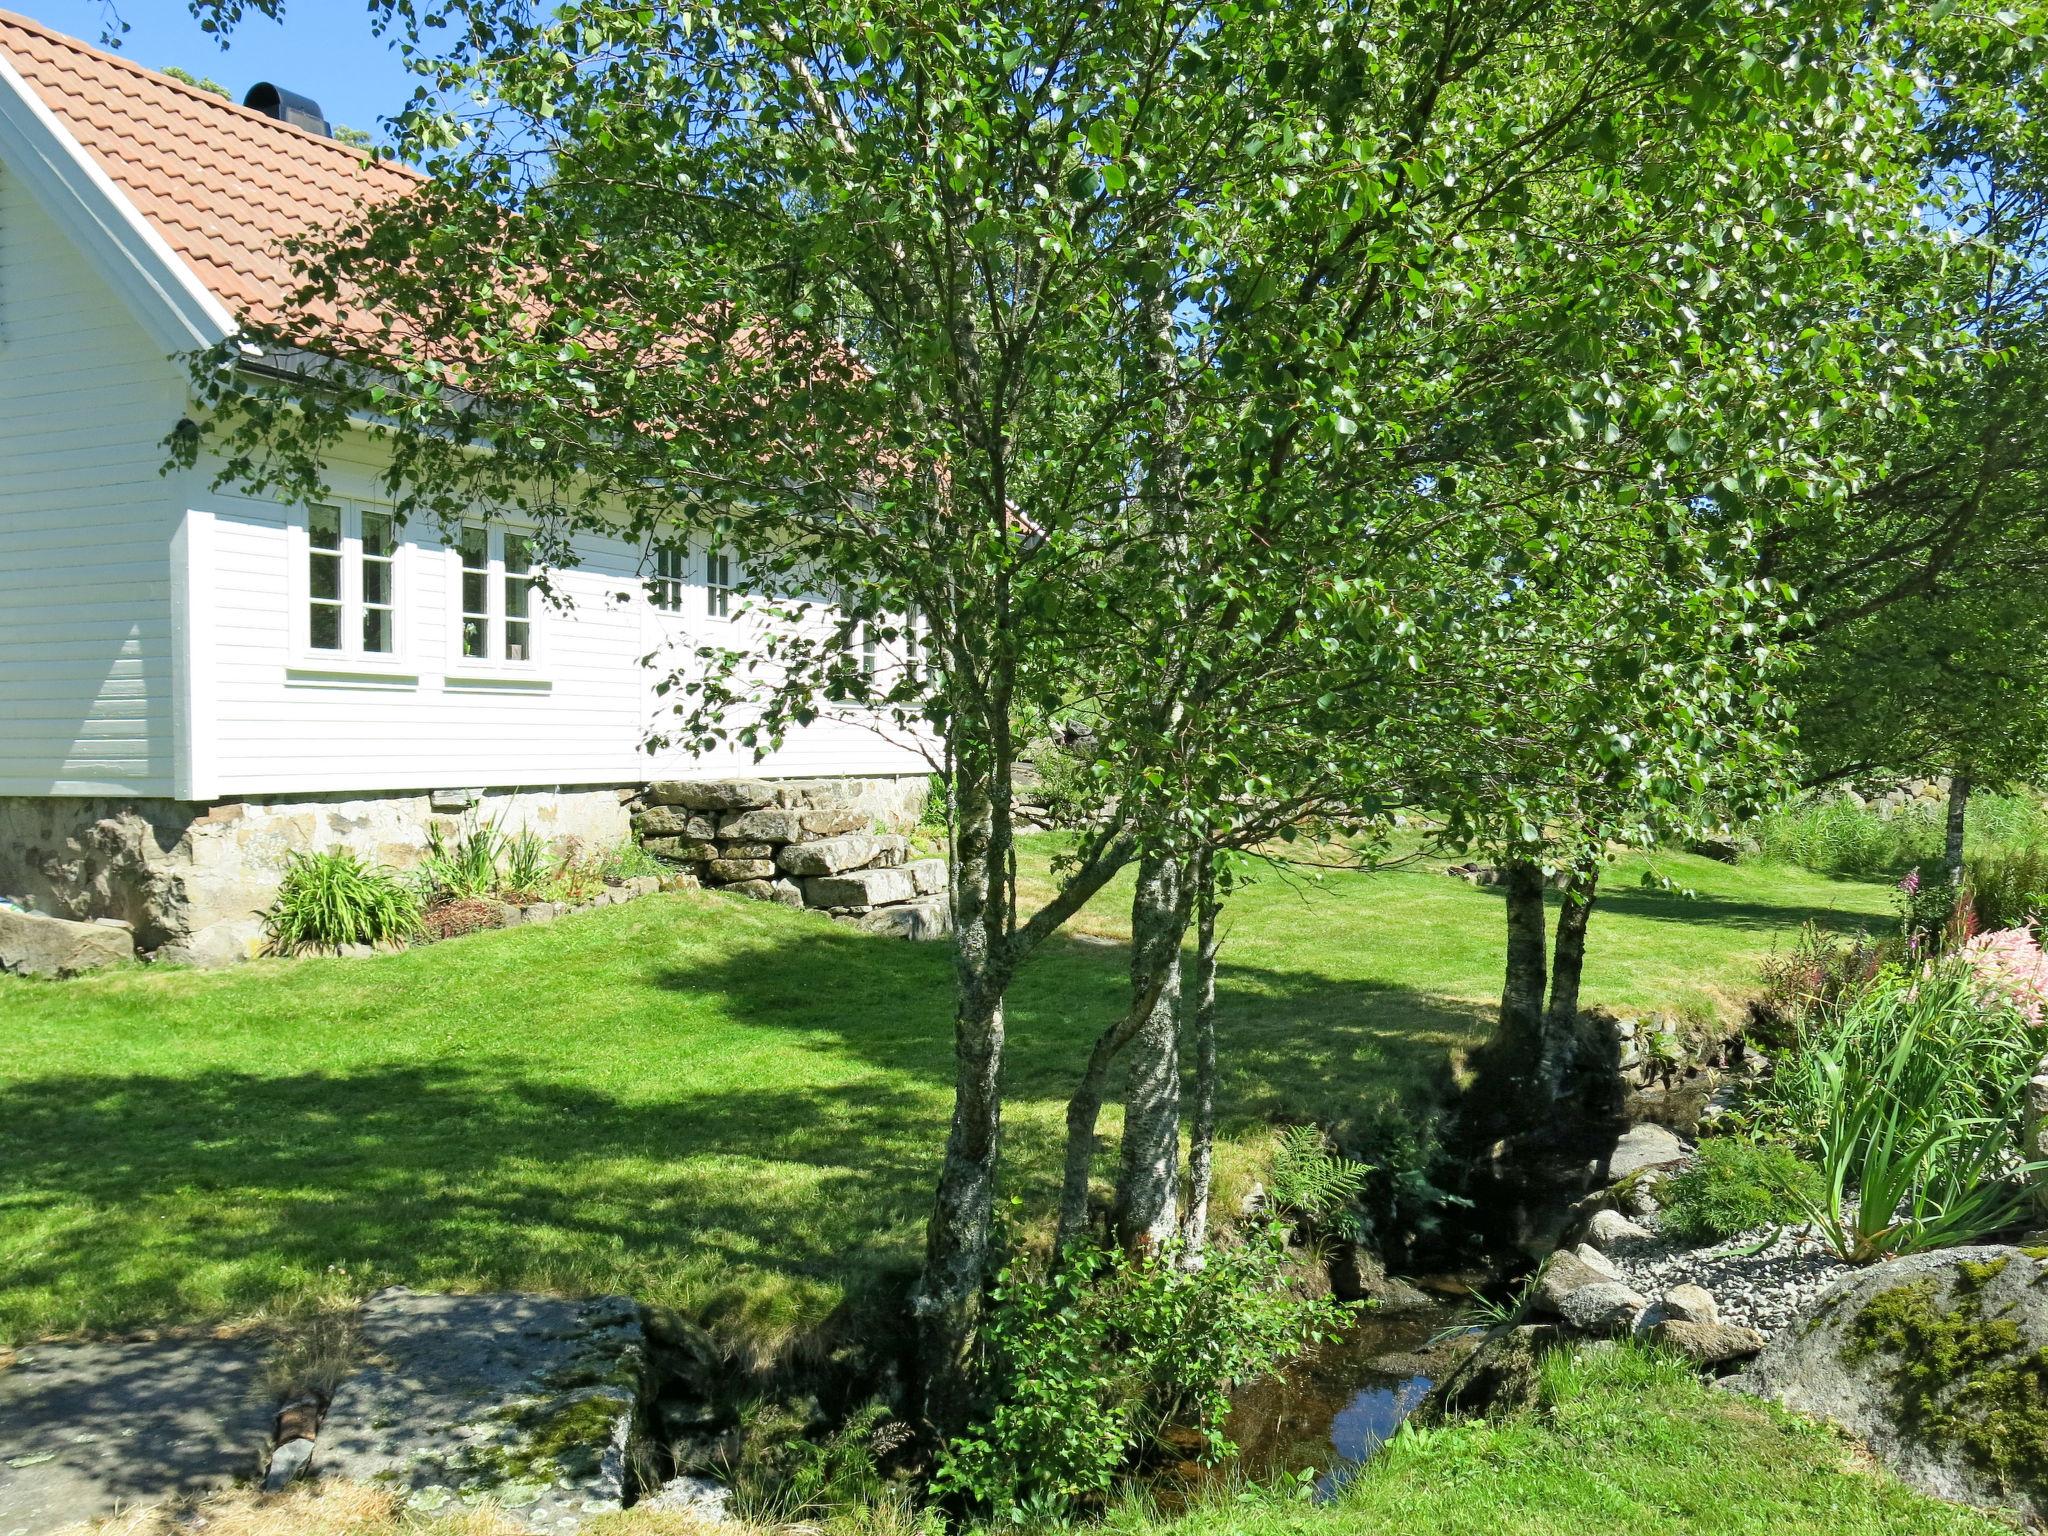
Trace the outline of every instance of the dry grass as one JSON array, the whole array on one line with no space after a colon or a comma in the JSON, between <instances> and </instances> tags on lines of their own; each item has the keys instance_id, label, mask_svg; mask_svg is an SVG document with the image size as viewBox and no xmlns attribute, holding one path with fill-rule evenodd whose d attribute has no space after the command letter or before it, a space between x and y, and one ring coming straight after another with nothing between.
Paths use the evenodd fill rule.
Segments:
<instances>
[{"instance_id":1,"label":"dry grass","mask_svg":"<svg viewBox=\"0 0 2048 1536\"><path fill-rule=\"evenodd\" d=\"M319 1479L274 1497L238 1490L198 1500L172 1502L136 1510L72 1528L65 1536L186 1536L201 1530L208 1536L526 1536L523 1528L489 1505L428 1516L405 1510L391 1493L357 1484ZM713 1528L690 1515L632 1509L597 1518L582 1528L587 1536L694 1536ZM727 1536L754 1536L744 1526L717 1526Z\"/></svg>"}]
</instances>

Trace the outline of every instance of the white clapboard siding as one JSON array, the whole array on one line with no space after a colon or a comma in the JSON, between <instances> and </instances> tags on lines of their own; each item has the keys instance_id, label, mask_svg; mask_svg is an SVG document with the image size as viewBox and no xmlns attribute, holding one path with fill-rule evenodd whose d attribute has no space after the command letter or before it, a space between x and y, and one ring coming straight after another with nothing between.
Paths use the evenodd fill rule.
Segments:
<instances>
[{"instance_id":1,"label":"white clapboard siding","mask_svg":"<svg viewBox=\"0 0 2048 1536\"><path fill-rule=\"evenodd\" d=\"M746 749L706 756L643 750L665 709L652 692L658 673L641 660L666 641L688 646L718 623L706 617L701 558L692 559L683 615L658 614L647 601L638 553L623 541L579 535L573 565L552 577L567 606L538 608L540 661L523 677L469 679L456 656L458 573L436 526L405 529L397 675L351 675L346 661L322 666L293 651L294 608L303 592L291 566L305 557L292 532L301 515L294 509L222 492L206 492L207 554L190 575L195 604L204 607L203 699L195 705L208 794L225 795L636 783L654 777L743 771L802 777L920 773L929 765L915 745L847 721L821 720L758 764ZM344 499L376 503L376 480L367 462L330 467L330 487Z\"/></svg>"},{"instance_id":2,"label":"white clapboard siding","mask_svg":"<svg viewBox=\"0 0 2048 1536\"><path fill-rule=\"evenodd\" d=\"M184 379L13 174L0 164L0 794L171 794L175 786L171 566L177 497L160 474L163 439L181 412Z\"/></svg>"}]
</instances>

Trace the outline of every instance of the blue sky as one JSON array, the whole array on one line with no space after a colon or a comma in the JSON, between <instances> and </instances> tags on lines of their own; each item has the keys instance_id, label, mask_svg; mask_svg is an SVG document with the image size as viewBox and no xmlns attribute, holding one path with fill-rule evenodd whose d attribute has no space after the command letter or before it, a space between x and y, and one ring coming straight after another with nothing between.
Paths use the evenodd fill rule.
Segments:
<instances>
[{"instance_id":1,"label":"blue sky","mask_svg":"<svg viewBox=\"0 0 2048 1536\"><path fill-rule=\"evenodd\" d=\"M190 16L184 0L115 0L113 9L130 25L119 52L143 66L160 69L172 64L222 83L238 102L251 85L262 79L316 99L330 121L370 130L411 96L412 80L385 42L372 36L363 0L287 0L285 25L252 16L237 29L225 50ZM0 0L4 4L54 29L95 43L100 37L109 8L99 0Z\"/></svg>"}]
</instances>

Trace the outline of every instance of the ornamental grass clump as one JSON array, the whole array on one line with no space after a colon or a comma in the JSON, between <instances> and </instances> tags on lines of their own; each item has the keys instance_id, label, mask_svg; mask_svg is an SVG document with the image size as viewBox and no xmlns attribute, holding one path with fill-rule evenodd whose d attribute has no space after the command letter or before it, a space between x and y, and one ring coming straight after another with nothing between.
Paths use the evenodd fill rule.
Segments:
<instances>
[{"instance_id":1,"label":"ornamental grass clump","mask_svg":"<svg viewBox=\"0 0 2048 1536\"><path fill-rule=\"evenodd\" d=\"M291 854L278 894L265 916L271 951L283 955L362 944L397 944L423 934L419 892L386 867L366 864L345 849L328 852Z\"/></svg>"},{"instance_id":2,"label":"ornamental grass clump","mask_svg":"<svg viewBox=\"0 0 2048 1536\"><path fill-rule=\"evenodd\" d=\"M1830 1032L1813 1031L1793 1059L1782 1065L1769 1093L1788 1126L1809 1136L1821 1173L1819 1191L1802 1196L1804 1212L1837 1256L1852 1264L1977 1241L2018 1221L2047 1165L2029 1157L2023 1139L2023 1093L2043 1051L2037 1011L2016 1006L2014 988L2030 985L2037 971L2016 982L2005 947L1986 945L1911 972L1889 971L1848 1009Z\"/></svg>"}]
</instances>

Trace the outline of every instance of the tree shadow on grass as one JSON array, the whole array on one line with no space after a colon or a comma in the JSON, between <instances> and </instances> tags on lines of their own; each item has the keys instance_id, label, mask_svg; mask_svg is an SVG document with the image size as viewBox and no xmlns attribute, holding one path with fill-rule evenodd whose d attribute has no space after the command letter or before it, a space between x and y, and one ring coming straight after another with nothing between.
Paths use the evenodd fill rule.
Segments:
<instances>
[{"instance_id":1,"label":"tree shadow on grass","mask_svg":"<svg viewBox=\"0 0 2048 1536\"><path fill-rule=\"evenodd\" d=\"M237 1315L304 1292L356 1292L382 1284L621 1291L727 1320L738 1337L813 1326L851 1295L896 1286L915 1263L951 1105L950 967L944 949L873 940L820 927L772 945L621 967L614 984L646 995L609 999L600 1046L582 990L567 985L536 1007L531 1029L550 1052L414 1056L413 1015L393 1033L393 1055L300 1071L281 1070L252 1045L250 1067L43 1076L0 1085L0 1332L31 1333ZM1369 1098L1414 1092L1475 1029L1472 1008L1393 987L1231 965L1221 980L1222 1121L1227 1130L1284 1118L1338 1118ZM1012 995L1008 1150L1010 1187L1039 1202L1052 1186L1062 1108L1085 1048L1125 998L1122 950L1060 942L1029 968ZM781 1056L816 1051L819 1081L706 1079L689 1060L753 1033ZM588 1047L647 1065L613 1080L563 1064L559 1044L588 1038ZM364 987L345 1028L378 1026L377 987ZM717 1006L672 1009L660 999L682 992ZM693 1020L715 1019L717 1039L692 1040Z\"/></svg>"},{"instance_id":2,"label":"tree shadow on grass","mask_svg":"<svg viewBox=\"0 0 2048 1536\"><path fill-rule=\"evenodd\" d=\"M1792 935L1809 922L1822 933L1847 936L1883 925L1885 918L1880 914L1791 903L1783 905L1697 893L1691 895L1638 886L1603 886L1598 893L1594 920L1597 925L1602 915L1624 915L1653 922L1717 927L1750 933ZM1476 887L1476 891L1503 902L1506 894L1500 887ZM1546 897L1553 919L1559 898L1552 892Z\"/></svg>"}]
</instances>

